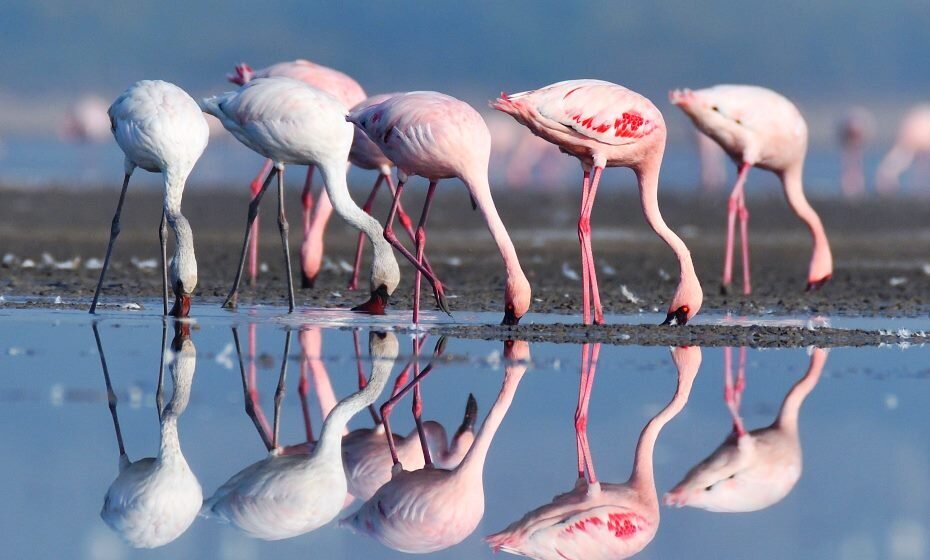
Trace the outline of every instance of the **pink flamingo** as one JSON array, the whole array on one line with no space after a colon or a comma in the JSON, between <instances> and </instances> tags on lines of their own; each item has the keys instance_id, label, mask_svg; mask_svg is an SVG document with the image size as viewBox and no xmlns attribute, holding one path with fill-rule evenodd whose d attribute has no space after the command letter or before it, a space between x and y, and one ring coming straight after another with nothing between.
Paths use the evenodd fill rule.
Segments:
<instances>
[{"instance_id":1,"label":"pink flamingo","mask_svg":"<svg viewBox=\"0 0 930 560\"><path fill-rule=\"evenodd\" d=\"M206 121L197 104L184 90L173 84L158 80L143 80L132 85L115 100L108 111L113 136L124 153L124 178L119 200L111 225L109 241L100 275L89 312L95 312L116 239L120 231L120 216L130 178L136 167L162 174L165 194L159 234L161 249L163 292L163 313L168 316L169 263L167 259L166 238L168 225L175 232L176 250L170 264L171 284L177 300L169 314L180 317L188 316L191 303L191 295L197 284L197 268L190 224L181 212L181 202L187 178L206 147L209 133Z\"/></svg>"},{"instance_id":2,"label":"pink flamingo","mask_svg":"<svg viewBox=\"0 0 930 560\"><path fill-rule=\"evenodd\" d=\"M658 499L654 480L653 453L655 443L663 427L682 410L688 400L691 388L701 362L700 347L676 348L671 351L678 374L677 388L672 400L644 426L636 447L633 469L628 481L622 484L599 482L596 476L587 436L587 410L596 369L599 344L594 344L593 355L586 344L582 346L582 375L575 421L578 458L578 479L573 489L554 498L552 502L531 511L502 531L485 538L493 549L540 559L614 559L627 558L641 551L652 541L658 529L660 519Z\"/></svg>"},{"instance_id":3,"label":"pink flamingo","mask_svg":"<svg viewBox=\"0 0 930 560\"><path fill-rule=\"evenodd\" d=\"M110 135L111 125L108 116L108 106L105 100L97 95L90 94L82 96L70 107L64 123L59 134L64 138L81 142L94 143L104 142Z\"/></svg>"},{"instance_id":4,"label":"pink flamingo","mask_svg":"<svg viewBox=\"0 0 930 560\"><path fill-rule=\"evenodd\" d=\"M722 188L726 180L725 158L725 154L720 147L714 140L698 130L695 130L695 136L700 166L700 175L702 191L706 193L716 192Z\"/></svg>"},{"instance_id":5,"label":"pink flamingo","mask_svg":"<svg viewBox=\"0 0 930 560\"><path fill-rule=\"evenodd\" d=\"M437 92L413 92L394 96L380 103L350 113L347 119L362 129L398 168L398 182L393 204L384 229L385 238L416 267L413 320L416 324L419 319L419 302L421 273L430 281L440 308L448 312L442 285L425 263L423 255L426 241L425 225L438 180L456 177L462 180L468 189L474 206L481 209L491 234L498 246L506 268L505 307L504 324L515 325L530 307L531 288L522 270L512 242L498 214L491 195L488 175L491 141L488 128L478 112L462 101ZM410 175L419 175L429 179L429 187L416 233L416 255L412 254L398 242L393 230L393 224L405 183Z\"/></svg>"},{"instance_id":6,"label":"pink flamingo","mask_svg":"<svg viewBox=\"0 0 930 560\"><path fill-rule=\"evenodd\" d=\"M892 194L897 191L901 175L910 167L916 156L930 154L930 104L921 104L912 107L902 120L899 126L896 142L880 163L876 176L876 189L881 194Z\"/></svg>"},{"instance_id":7,"label":"pink flamingo","mask_svg":"<svg viewBox=\"0 0 930 560\"><path fill-rule=\"evenodd\" d=\"M681 108L700 130L715 140L738 165L738 178L729 199L726 252L721 290L725 293L731 284L735 220L739 214L743 267L744 295L751 294L749 259L748 232L749 214L745 204L744 185L750 168L754 166L772 171L780 178L788 203L801 220L807 224L813 239L813 253L809 268L807 291L819 289L832 277L833 265L829 242L819 217L804 195L802 177L808 137L806 122L798 110L788 99L773 91L756 86L736 85L720 85L694 91L688 89L671 91L669 95L671 102Z\"/></svg>"},{"instance_id":8,"label":"pink flamingo","mask_svg":"<svg viewBox=\"0 0 930 560\"><path fill-rule=\"evenodd\" d=\"M285 215L283 170L286 163L318 166L324 179L324 186L337 213L351 225L366 234L373 243L374 253L371 274L371 298L353 310L382 315L389 298L399 282L399 269L391 247L383 238L380 224L356 205L349 195L346 174L348 156L353 139L353 128L345 122L345 107L335 98L302 82L282 77L252 79L238 90L202 100L204 111L218 117L240 142L260 154L274 161L274 166L250 204L245 236L235 282L223 306L235 307L248 244L261 199L274 176L278 175L278 219L286 266L289 310L293 312L294 300L288 239L288 226Z\"/></svg>"},{"instance_id":9,"label":"pink flamingo","mask_svg":"<svg viewBox=\"0 0 930 560\"><path fill-rule=\"evenodd\" d=\"M370 535L392 549L410 553L426 553L445 549L461 542L476 529L484 513L483 468L491 442L511 404L519 382L525 372L530 355L528 343L522 341L514 342L509 341L504 344L507 363L502 387L471 447L457 467L449 470L435 466L426 454L424 468L412 471L404 470L391 444L394 462L394 475L356 513L340 522L356 531ZM381 407L385 422L395 402L433 370L431 363L406 387ZM392 439L391 430L387 427L388 442Z\"/></svg>"},{"instance_id":10,"label":"pink flamingo","mask_svg":"<svg viewBox=\"0 0 930 560\"><path fill-rule=\"evenodd\" d=\"M665 223L660 213L657 198L659 172L665 147L666 131L662 114L648 99L621 86L600 80L571 80L557 83L535 90L509 95L505 93L490 106L512 116L536 135L558 146L560 150L579 159L584 171L578 233L582 254L583 318L585 324L590 324L592 306L596 325L604 323L590 238L590 218L599 181L605 167L630 167L638 179L643 212L649 225L675 251L680 267L680 279L664 324L684 324L697 313L702 303L703 295L686 245Z\"/></svg>"},{"instance_id":11,"label":"pink flamingo","mask_svg":"<svg viewBox=\"0 0 930 560\"><path fill-rule=\"evenodd\" d=\"M863 168L863 153L864 147L873 135L875 124L873 115L863 107L851 107L839 123L838 136L842 151L841 189L844 196L849 199L862 197L865 193L865 178Z\"/></svg>"},{"instance_id":12,"label":"pink flamingo","mask_svg":"<svg viewBox=\"0 0 930 560\"><path fill-rule=\"evenodd\" d=\"M786 396L776 419L769 427L747 432L739 415L739 407L745 383L745 348L740 349L737 383L733 385L731 348L725 348L725 397L733 422L732 433L709 457L694 467L664 498L665 505L681 507L690 506L716 512L748 512L764 509L782 500L795 486L802 473L802 455L798 426L800 407L818 382L827 358L827 350L814 349L807 372L791 389Z\"/></svg>"}]
</instances>

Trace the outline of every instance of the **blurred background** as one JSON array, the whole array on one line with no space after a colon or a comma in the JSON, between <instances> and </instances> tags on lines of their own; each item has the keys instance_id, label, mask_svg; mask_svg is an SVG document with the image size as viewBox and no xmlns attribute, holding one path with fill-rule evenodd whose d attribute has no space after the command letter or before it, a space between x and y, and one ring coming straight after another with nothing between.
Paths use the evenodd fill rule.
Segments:
<instances>
[{"instance_id":1,"label":"blurred background","mask_svg":"<svg viewBox=\"0 0 930 560\"><path fill-rule=\"evenodd\" d=\"M78 3L62 0L33 1L5 1L0 24L0 185L10 187L36 185L75 188L116 184L120 178L122 155L109 134L104 110L121 91L138 79L157 78L175 82L196 97L232 89L224 75L242 60L257 68L302 57L344 71L359 81L368 93L431 88L460 97L486 113L487 102L501 91L518 92L569 78L600 78L624 85L651 98L666 116L670 136L663 172L663 188L701 189L697 140L690 122L666 101L669 88L697 88L725 82L759 84L780 91L797 103L808 120L812 140L805 177L814 195L840 195L842 125L860 122L866 192L873 192L876 166L898 136L899 122L913 105L930 101L930 5L924 0L890 0L879 3L852 3L840 0L762 1L567 2L548 0L430 2L420 1L341 3L286 0L208 5L177 0ZM548 146L525 140L529 133L501 118L487 118L495 136L493 170L495 185L555 187L578 183L577 163ZM192 177L192 184L244 188L259 166L261 159L220 130ZM914 165L903 178L903 192L927 192L927 166L918 153ZM731 163L715 162L712 150L705 189L730 182L734 175ZM633 184L631 173L622 173L609 181ZM156 175L142 174L139 183L158 184ZM776 183L775 177L762 173L753 181Z\"/></svg>"}]
</instances>

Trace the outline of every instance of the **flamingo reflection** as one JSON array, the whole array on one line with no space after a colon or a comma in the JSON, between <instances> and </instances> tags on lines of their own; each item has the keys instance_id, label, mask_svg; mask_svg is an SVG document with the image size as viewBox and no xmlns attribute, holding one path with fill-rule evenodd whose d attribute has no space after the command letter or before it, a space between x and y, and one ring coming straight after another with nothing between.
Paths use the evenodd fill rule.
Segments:
<instances>
[{"instance_id":1,"label":"flamingo reflection","mask_svg":"<svg viewBox=\"0 0 930 560\"><path fill-rule=\"evenodd\" d=\"M745 387L745 370L746 348L740 348L737 381L733 382L731 348L725 348L725 398L733 420L733 429L725 441L706 459L693 468L664 498L665 504L678 507L689 506L716 512L749 512L767 508L783 499L794 487L802 472L802 454L798 429L798 418L801 405L818 382L827 357L827 350L814 349L807 372L789 391L774 422L768 427L747 432L739 413L742 393Z\"/></svg>"},{"instance_id":2,"label":"flamingo reflection","mask_svg":"<svg viewBox=\"0 0 930 560\"><path fill-rule=\"evenodd\" d=\"M412 471L404 470L393 442L388 417L394 404L413 387L417 399L417 383L432 371L434 362L430 362L414 380L382 406L382 414L388 439L391 443L394 471L391 480L385 484L354 514L340 522L359 532L368 534L390 548L407 553L424 553L438 551L459 543L475 530L484 513L483 467L491 442L510 406L519 382L526 370L530 354L528 343L521 341L515 342L507 341L505 345L505 375L500 393L462 461L454 469L446 469L433 464L426 445L422 446L425 467ZM444 342L441 338L433 357L440 355ZM420 429L419 413L415 404L415 418ZM426 436L420 430L421 444Z\"/></svg>"},{"instance_id":3,"label":"flamingo reflection","mask_svg":"<svg viewBox=\"0 0 930 560\"><path fill-rule=\"evenodd\" d=\"M171 346L174 353L173 359L168 366L172 377L173 391L167 406L163 406L163 364L159 372L156 401L160 424L160 448L157 456L130 462L125 449L116 409L117 399L113 390L97 324L92 324L107 389L109 405L119 449L119 475L108 489L100 515L103 520L131 546L139 548L152 548L165 545L173 541L186 531L197 516L203 497L201 486L189 467L181 449L178 436L178 419L188 404L196 363L196 349L190 338L190 326L176 321L174 339ZM167 324L163 327L162 354L164 359L164 342Z\"/></svg>"},{"instance_id":4,"label":"flamingo reflection","mask_svg":"<svg viewBox=\"0 0 930 560\"><path fill-rule=\"evenodd\" d=\"M325 419L320 435L310 453L289 453L278 445L278 420L274 424L271 435L263 437L269 450L268 457L244 469L235 475L203 503L203 514L216 516L229 522L248 535L265 540L275 540L292 537L315 530L335 518L347 500L347 482L341 459L342 436L349 419L375 401L386 384L398 352L398 343L393 333L370 332L369 349L372 360L371 378L365 388L340 401ZM248 410L251 401L237 332L233 329ZM288 336L286 340L284 361L275 400L276 412L280 407L286 371ZM250 414L260 433L264 430L259 419Z\"/></svg>"},{"instance_id":5,"label":"flamingo reflection","mask_svg":"<svg viewBox=\"0 0 930 560\"><path fill-rule=\"evenodd\" d=\"M496 551L500 550L537 559L616 559L627 558L639 552L652 541L658 528L659 512L653 465L653 450L660 431L686 404L701 361L701 350L697 347L675 348L670 352L678 373L677 388L671 401L646 424L637 443L632 472L627 482L620 484L600 482L596 476L587 436L587 411L601 344L583 344L582 349L582 373L575 421L578 458L578 477L574 489L557 496L550 503L531 511L502 531L486 538L488 544Z\"/></svg>"}]
</instances>

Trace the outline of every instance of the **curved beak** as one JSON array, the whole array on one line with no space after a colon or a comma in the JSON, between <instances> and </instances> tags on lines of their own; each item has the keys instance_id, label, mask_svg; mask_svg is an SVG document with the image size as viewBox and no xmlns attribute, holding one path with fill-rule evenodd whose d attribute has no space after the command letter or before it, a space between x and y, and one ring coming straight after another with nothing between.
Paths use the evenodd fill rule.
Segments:
<instances>
[{"instance_id":1,"label":"curved beak","mask_svg":"<svg viewBox=\"0 0 930 560\"><path fill-rule=\"evenodd\" d=\"M390 297L385 286L381 285L376 290L372 292L369 300L351 309L352 311L374 315L384 315Z\"/></svg>"},{"instance_id":2,"label":"curved beak","mask_svg":"<svg viewBox=\"0 0 930 560\"><path fill-rule=\"evenodd\" d=\"M501 325L515 326L519 324L520 318L516 316L514 312L512 307L508 306L505 310L504 316Z\"/></svg>"},{"instance_id":3,"label":"curved beak","mask_svg":"<svg viewBox=\"0 0 930 560\"><path fill-rule=\"evenodd\" d=\"M688 314L683 307L679 307L676 311L668 313L666 318L661 325L686 325L688 321Z\"/></svg>"},{"instance_id":4,"label":"curved beak","mask_svg":"<svg viewBox=\"0 0 930 560\"><path fill-rule=\"evenodd\" d=\"M820 290L827 282L831 280L832 275L828 275L823 278L819 280L815 281L808 281L805 292L812 292Z\"/></svg>"},{"instance_id":5,"label":"curved beak","mask_svg":"<svg viewBox=\"0 0 930 560\"><path fill-rule=\"evenodd\" d=\"M172 308L169 312L169 315L176 317L188 317L191 306L191 296L186 294L182 294L180 295L176 295L176 300Z\"/></svg>"}]
</instances>

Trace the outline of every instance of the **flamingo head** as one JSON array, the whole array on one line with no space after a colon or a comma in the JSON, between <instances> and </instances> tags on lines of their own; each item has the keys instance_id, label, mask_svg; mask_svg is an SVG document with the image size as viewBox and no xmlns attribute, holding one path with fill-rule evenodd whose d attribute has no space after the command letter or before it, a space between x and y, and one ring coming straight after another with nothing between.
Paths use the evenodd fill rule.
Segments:
<instances>
[{"instance_id":1,"label":"flamingo head","mask_svg":"<svg viewBox=\"0 0 930 560\"><path fill-rule=\"evenodd\" d=\"M247 64L243 62L235 66L235 72L233 73L227 74L227 80L238 85L243 85L251 80L254 75L253 69Z\"/></svg>"},{"instance_id":2,"label":"flamingo head","mask_svg":"<svg viewBox=\"0 0 930 560\"><path fill-rule=\"evenodd\" d=\"M191 296L197 284L197 266L193 254L183 251L179 250L172 259L169 267L170 280L176 300L172 309L169 314L176 317L188 317L191 305Z\"/></svg>"},{"instance_id":3,"label":"flamingo head","mask_svg":"<svg viewBox=\"0 0 930 560\"><path fill-rule=\"evenodd\" d=\"M732 88L728 86L717 86L698 90L682 89L669 91L669 101L680 108L694 123L700 130L718 142L726 145L731 137L735 136L745 127L744 118L745 107L741 107L734 103Z\"/></svg>"},{"instance_id":4,"label":"flamingo head","mask_svg":"<svg viewBox=\"0 0 930 560\"><path fill-rule=\"evenodd\" d=\"M521 274L510 277L507 282L505 290L505 304L504 317L502 323L504 325L517 325L528 310L530 306L531 294L531 288L529 282L522 273Z\"/></svg>"},{"instance_id":5,"label":"flamingo head","mask_svg":"<svg viewBox=\"0 0 930 560\"><path fill-rule=\"evenodd\" d=\"M698 279L691 267L687 267L683 272L681 280L670 305L663 325L684 325L696 315L700 309L703 302L703 292Z\"/></svg>"}]
</instances>

